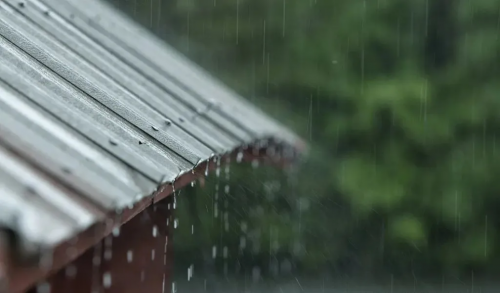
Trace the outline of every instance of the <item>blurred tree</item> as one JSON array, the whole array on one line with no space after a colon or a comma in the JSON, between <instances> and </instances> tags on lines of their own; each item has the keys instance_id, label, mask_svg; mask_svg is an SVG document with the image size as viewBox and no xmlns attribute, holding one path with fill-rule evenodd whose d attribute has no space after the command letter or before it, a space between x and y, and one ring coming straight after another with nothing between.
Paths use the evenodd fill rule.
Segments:
<instances>
[{"instance_id":1,"label":"blurred tree","mask_svg":"<svg viewBox=\"0 0 500 293\"><path fill-rule=\"evenodd\" d=\"M294 242L299 238L308 252L296 256L309 271L327 264L345 271L359 269L410 272L417 268L430 275L441 271L458 273L473 269L491 269L500 256L496 241L500 222L500 184L495 176L500 168L496 135L500 127L500 81L499 0L331 0L231 0L123 1L111 0L182 51L248 97L296 128L314 146L310 160L299 172L293 189L286 184L286 178L274 175L285 187L275 192L278 196L272 199L250 195L265 193L260 188L270 173L241 171L231 178L232 190L250 206L265 207L265 216L252 224L264 231L279 229L282 250L293 252ZM299 198L308 198L309 211L298 208ZM248 211L240 211L239 221L251 218ZM240 231L226 236L238 243ZM296 222L299 216L303 229L297 233ZM271 238L259 237L264 248ZM258 254L265 259L270 253L261 250ZM199 201L200 210L205 209L205 203Z\"/></svg>"}]
</instances>

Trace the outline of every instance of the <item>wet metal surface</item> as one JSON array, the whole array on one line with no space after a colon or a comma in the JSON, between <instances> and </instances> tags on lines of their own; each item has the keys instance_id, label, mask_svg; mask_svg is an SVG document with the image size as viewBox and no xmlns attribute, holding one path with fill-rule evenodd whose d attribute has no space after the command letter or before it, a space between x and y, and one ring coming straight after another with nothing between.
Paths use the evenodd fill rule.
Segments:
<instances>
[{"instance_id":1,"label":"wet metal surface","mask_svg":"<svg viewBox=\"0 0 500 293\"><path fill-rule=\"evenodd\" d=\"M0 227L14 232L22 253L34 254L42 248L49 248L76 235L115 211L120 211L153 194L160 185L174 182L181 175L214 156L228 153L239 147L270 138L291 146L302 145L297 137L221 84L141 27L101 1L95 0L0 0L0 128Z\"/></svg>"}]
</instances>

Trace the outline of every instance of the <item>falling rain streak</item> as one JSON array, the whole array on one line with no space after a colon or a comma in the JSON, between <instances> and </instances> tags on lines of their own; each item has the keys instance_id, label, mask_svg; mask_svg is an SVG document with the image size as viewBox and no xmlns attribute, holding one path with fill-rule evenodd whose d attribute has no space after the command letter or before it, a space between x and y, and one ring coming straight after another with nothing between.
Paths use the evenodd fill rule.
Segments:
<instances>
[{"instance_id":1,"label":"falling rain streak","mask_svg":"<svg viewBox=\"0 0 500 293\"><path fill-rule=\"evenodd\" d=\"M105 178L120 177L114 184L89 186L94 191L116 188L117 194L129 188L139 195L119 209L129 217L151 198L155 209L141 225L140 243L159 242L160 247L118 249L129 235L126 224L133 220L118 217L109 224L103 221L107 237L95 236L98 244L88 252L90 271L73 264L60 270L67 280L78 280L82 274L89 274L91 293L115 289L121 279L110 265L119 260L146 286L155 276L151 263L163 263L162 292L183 292L183 281L205 281L206 293L225 292L213 286L222 271L227 282L235 271L244 292L254 292L263 281L274 284L283 276L290 282L276 285L276 292L309 292L299 268L316 276L316 292L333 292L327 282L348 283L347 292L365 292L354 286L366 281L356 279L360 274L383 283L382 292L398 293L404 281L411 292L423 291L426 275L439 276L443 293L448 283L456 282L468 292L488 292L479 284L495 265L498 253L497 146L496 140L500 103L496 102L500 40L500 12L494 0L457 1L341 0L221 1L108 0L139 20L144 27L166 38L173 48L180 48L213 75L219 76L244 96L251 92L255 103L294 126L307 141L311 159L300 168L285 166L286 174L268 171L267 161L287 161L297 150L283 147L290 140L296 143L293 133L278 137L287 139L240 148L234 157L228 157L235 146L252 139L273 135L276 128L254 118L261 115L245 102L233 101L217 85L213 85L178 57L166 58L155 43L143 41L143 29L128 29L120 19L109 18L90 7L78 15L67 12L79 1L56 8L56 0L2 1L0 7L5 29L0 31L0 49L7 58L23 56L16 62L0 64L0 70L22 73L29 68L28 90L16 87L27 108L41 107L49 119L69 121L67 129L77 130L77 137L88 133L69 111L67 120L55 114L61 109L42 104L46 96L64 95L60 105L81 104L81 112L105 108L87 142L93 148L106 148L106 156L119 154ZM87 71L107 67L117 70L101 75L123 80L107 93L127 93L119 103L123 113L115 117L114 105L101 105L81 90L88 81L54 79L64 73L55 67L36 75L33 67L49 67L47 59L34 62L37 54L22 53L24 44L9 37L25 30L33 53L57 47L65 52L65 65L81 54ZM166 204L155 202L142 184L171 171L169 163L190 167L193 160L179 150L170 153L171 145L156 153L160 143L142 131L159 136L172 134L173 141L202 143L193 152L211 156L189 182L180 176L164 189L173 191ZM78 189L72 184L88 183L77 167L67 164L57 167L66 182L55 189ZM41 270L50 270L59 251L43 251L36 261ZM102 169L98 159L68 157L94 171ZM179 276L169 276L173 247L179 250ZM137 131L126 121L126 110L147 122ZM69 136L56 141L64 155L73 155ZM64 253L72 260L81 254L72 238ZM40 281L34 288L37 293L52 293L51 283ZM150 111L151 115L123 107L129 100ZM140 150L138 162L122 164L132 150ZM29 163L38 173L43 157L37 152ZM188 214L185 202L192 195L197 213ZM39 200L43 192L29 186L30 198ZM34 33L38 24L51 34L45 37ZM62 224L78 226L70 211L62 211L71 220ZM212 138L212 142L200 141L197 130ZM141 163L147 166L137 174L128 172ZM166 101L171 113L164 113L159 105ZM80 39L86 42L79 48L72 42ZM152 56L140 56L141 46ZM163 212L169 213L167 218L153 219ZM229 153L210 154L221 148ZM260 157L262 148L269 157ZM9 76L1 75L2 85ZM103 52L102 58L90 53ZM21 249L38 250L28 245ZM233 112L241 104L245 109Z\"/></svg>"}]
</instances>

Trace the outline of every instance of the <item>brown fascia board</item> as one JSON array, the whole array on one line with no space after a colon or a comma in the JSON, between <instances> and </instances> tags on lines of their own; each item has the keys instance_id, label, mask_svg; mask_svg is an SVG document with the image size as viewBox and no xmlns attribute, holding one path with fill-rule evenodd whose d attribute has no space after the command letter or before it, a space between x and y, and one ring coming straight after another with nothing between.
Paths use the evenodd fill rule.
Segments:
<instances>
[{"instance_id":1,"label":"brown fascia board","mask_svg":"<svg viewBox=\"0 0 500 293\"><path fill-rule=\"evenodd\" d=\"M5 257L6 251L5 246L0 246L0 281L2 270L8 273L8 293L19 293L23 292L57 272L73 261L104 238L112 233L113 229L121 226L142 212L148 207L168 197L176 190L181 189L192 182L204 176L207 170L214 171L217 166L216 160L210 159L197 165L195 169L178 177L174 184L167 184L160 186L154 194L139 201L133 207L125 209L120 213L112 212L106 215L105 220L97 223L70 239L59 244L51 250L52 259L50 267L42 267L38 263L29 265L11 262ZM236 160L239 156L243 163L257 161L280 168L285 168L295 163L300 156L307 151L307 145L301 141L295 146L285 146L271 140L264 146L253 145L244 149L239 149L220 157L221 163ZM286 148L289 152L287 156L284 155Z\"/></svg>"}]
</instances>

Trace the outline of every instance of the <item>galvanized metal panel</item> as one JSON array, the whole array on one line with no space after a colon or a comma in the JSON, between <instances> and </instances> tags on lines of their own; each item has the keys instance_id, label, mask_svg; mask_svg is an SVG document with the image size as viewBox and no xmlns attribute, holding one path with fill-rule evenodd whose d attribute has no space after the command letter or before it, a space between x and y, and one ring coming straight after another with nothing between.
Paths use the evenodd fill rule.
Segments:
<instances>
[{"instance_id":1,"label":"galvanized metal panel","mask_svg":"<svg viewBox=\"0 0 500 293\"><path fill-rule=\"evenodd\" d=\"M139 191L131 189L108 173L100 172L99 168L95 163L85 159L78 150L67 145L58 138L55 129L50 130L48 125L50 122L33 110L27 107L18 101L15 96L4 89L0 89L0 128L6 133L10 133L9 143L15 139L26 146L26 149L45 157L51 158L52 167L57 167L62 170L67 170L81 178L85 185L92 186L99 191L97 194L90 193L86 194L91 199L106 209L113 209L117 204L132 201ZM65 180L66 176L59 178ZM57 129L57 131L62 131L62 129ZM43 126L47 126L44 130Z\"/></svg>"},{"instance_id":2,"label":"galvanized metal panel","mask_svg":"<svg viewBox=\"0 0 500 293\"><path fill-rule=\"evenodd\" d=\"M71 224L78 227L85 228L89 226L95 222L96 216L91 212L83 207L45 179L37 175L35 171L31 169L28 165L10 154L4 149L0 147L0 159L3 163L0 167L0 177L10 190L23 190L22 194L27 193L31 194L30 201L35 201L52 208L54 214L59 214Z\"/></svg>"},{"instance_id":3,"label":"galvanized metal panel","mask_svg":"<svg viewBox=\"0 0 500 293\"><path fill-rule=\"evenodd\" d=\"M213 80L205 73L118 12L97 0L32 0L28 1L2 0L0 6L0 191L0 227L5 226L16 231L26 247L54 245L76 234L100 219L81 204L85 203L104 213L120 209L154 193L160 184L172 182L180 175L193 169L198 163L260 139L272 137L295 143L296 137L248 103ZM40 233L49 229L51 233Z\"/></svg>"},{"instance_id":4,"label":"galvanized metal panel","mask_svg":"<svg viewBox=\"0 0 500 293\"><path fill-rule=\"evenodd\" d=\"M77 53L83 58L98 68L121 86L125 88L150 107L148 111L156 111L155 115L162 115L164 119L181 128L188 133L204 142L216 152L222 152L231 150L241 142L231 136L202 115L173 98L169 93L157 86L138 72L123 62L116 56L112 54L61 17L55 13L45 14L46 8L35 5L29 5L22 7L13 4L18 1L8 0L5 2L12 3L12 8L34 22L47 33ZM178 122L183 119L187 122L185 123Z\"/></svg>"},{"instance_id":5,"label":"galvanized metal panel","mask_svg":"<svg viewBox=\"0 0 500 293\"><path fill-rule=\"evenodd\" d=\"M131 104L137 101L105 76L71 51L56 43L52 43L51 38L35 29L28 23L3 10L1 14L0 27L0 33L12 43L23 50L81 90L87 92L92 99L106 107L122 118L129 121L141 130L157 140L174 152L194 165L202 158L210 156L212 152L201 143L173 125L168 126L160 119L152 119L153 111L145 107L138 108L139 104Z\"/></svg>"},{"instance_id":6,"label":"galvanized metal panel","mask_svg":"<svg viewBox=\"0 0 500 293\"><path fill-rule=\"evenodd\" d=\"M35 5L47 15L55 18L66 26L83 33L108 51L114 56L122 61L119 65L126 68L129 73L134 73L133 77L142 85L150 87L161 92L168 93L164 96L162 95L156 96L167 102L170 107L172 102L172 98L190 110L193 114L172 120L177 121L181 124L188 122L192 123L200 117L207 117L211 122L216 124L218 130L239 138L240 142L250 140L249 135L242 129L235 125L226 118L212 111L218 104L216 100L212 100L208 105L199 101L185 90L156 72L138 56L130 53L128 49L121 44L114 41L105 33L95 30L85 17L82 18L80 14L71 7L62 2L57 1L50 3L33 0L29 3ZM49 8L46 4L50 4L54 6Z\"/></svg>"},{"instance_id":7,"label":"galvanized metal panel","mask_svg":"<svg viewBox=\"0 0 500 293\"><path fill-rule=\"evenodd\" d=\"M183 88L204 103L209 103L215 96L220 104L215 110L227 117L235 124L259 137L266 136L275 136L294 144L299 140L295 135L272 119L268 117L261 111L213 78L199 67L180 54L146 30L116 11L105 2L97 0L88 1L70 0L43 0L47 3L55 3L50 9L62 9L66 1L73 12L73 19L81 17L87 22L86 26L91 26L96 30L104 33L117 44L113 48L125 47L131 52L140 58L145 63L155 70L154 76L165 77L174 83Z\"/></svg>"},{"instance_id":8,"label":"galvanized metal panel","mask_svg":"<svg viewBox=\"0 0 500 293\"><path fill-rule=\"evenodd\" d=\"M26 98L5 86L1 81L0 84L0 107L12 115L16 115L20 122L24 121L33 124L38 134L43 135L44 132L51 141L59 141L66 145L66 150L69 146L76 151L75 155L81 156L84 161L96 164L102 171L111 175L126 188L131 190L133 194L144 193L151 193L156 185L155 181L147 180L146 178L138 180L137 176L133 176L130 168L89 141L84 137L73 131L48 113L34 104L29 102ZM7 72L6 76L17 77L7 71L3 71L3 66L0 70L0 76ZM42 99L48 96L41 94ZM73 117L81 117L81 115L76 115ZM161 178L159 172L157 179ZM31 85L25 85L26 89ZM25 80L18 78L16 80ZM56 107L56 104L51 105Z\"/></svg>"},{"instance_id":9,"label":"galvanized metal panel","mask_svg":"<svg viewBox=\"0 0 500 293\"><path fill-rule=\"evenodd\" d=\"M59 188L48 181L37 171L2 146L0 146L0 198L0 224L8 228L18 232L23 249L31 248L36 249L46 247L48 248L69 237L73 236L75 230L87 228L100 218L99 216L84 207Z\"/></svg>"},{"instance_id":10,"label":"galvanized metal panel","mask_svg":"<svg viewBox=\"0 0 500 293\"><path fill-rule=\"evenodd\" d=\"M15 88L42 109L56 117L61 121L65 123L75 131L83 136L85 136L103 151L112 154L118 160L124 162L132 168L153 182L169 181L177 176L178 172L174 171L179 167L174 162L166 160L160 156L156 156L156 153L148 147L143 147L137 140L130 138L131 142L127 140L126 134L117 130L114 124L106 124L106 120L100 125L100 117L93 116L93 114L90 110L86 112L63 102L71 99L71 95L64 92L52 84L50 80L44 79L39 82L29 77L30 73L23 71L21 66L16 66L11 64L9 58L4 58L4 66L0 66L0 79ZM40 72L32 71L31 73L36 76ZM51 84L56 88L53 92L51 89ZM25 78L18 78L19 75L24 75ZM43 87L40 83L44 83ZM159 164L163 161L163 165ZM58 100L62 98L65 100Z\"/></svg>"},{"instance_id":11,"label":"galvanized metal panel","mask_svg":"<svg viewBox=\"0 0 500 293\"><path fill-rule=\"evenodd\" d=\"M24 83L25 87L15 87L19 90L28 91L27 95L34 90L45 91L51 100L39 98L33 94L33 98L39 103L44 103L44 109L55 112L51 107L60 107L60 111L56 111L55 115L65 122L69 123L62 115L68 111L74 112L68 119L79 117L85 119L88 123L83 124L84 128L78 128L79 131L84 131L86 135L93 137L95 128L89 129L93 124L108 137L105 141L100 141L101 145L105 144L113 146L113 152L117 149L132 149L130 153L134 152L140 154L143 160L148 160L153 163L159 164L158 168L163 168L170 171L169 179L175 178L174 173L178 174L180 170L189 169L192 165L169 152L159 144L133 127L129 122L114 115L112 111L98 104L81 91L40 64L28 55L9 43L4 39L0 37L1 57L3 62L0 66L5 72L1 77L10 83L19 85ZM23 79L15 78L23 75Z\"/></svg>"},{"instance_id":12,"label":"galvanized metal panel","mask_svg":"<svg viewBox=\"0 0 500 293\"><path fill-rule=\"evenodd\" d=\"M66 239L72 235L74 228L67 222L53 214L51 211L40 205L30 204L26 204L27 200L22 194L20 190L12 190L5 186L5 181L0 182L0 193L3 195L0 198L0 211L4 212L15 211L15 219L9 228L17 232L21 237L20 241L26 241L30 243L36 243L37 246L49 246L55 244L59 241Z\"/></svg>"},{"instance_id":13,"label":"galvanized metal panel","mask_svg":"<svg viewBox=\"0 0 500 293\"><path fill-rule=\"evenodd\" d=\"M54 11L65 17L67 21L71 23L97 41L107 49L153 81L157 84L163 85L173 93L184 93L181 99L185 99L198 110L211 109L204 114L220 119L223 126L245 130L244 140L257 138L261 134L255 131L255 127L259 122L247 119L247 115L251 109L222 111L228 101L221 101L217 95L210 95L209 88L205 88L195 79L190 81L187 85L177 80L179 78L190 80L191 76L179 77L186 73L183 67L178 67L174 57L161 55L161 49L151 40L155 38L149 33L122 16L109 6L98 1L81 2L75 1L46 0L42 2L48 5L48 11Z\"/></svg>"}]
</instances>

